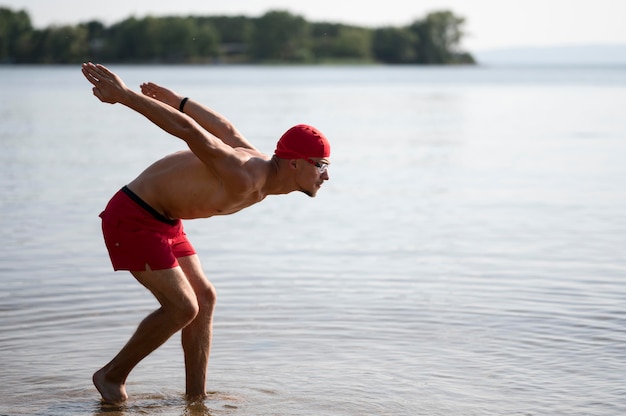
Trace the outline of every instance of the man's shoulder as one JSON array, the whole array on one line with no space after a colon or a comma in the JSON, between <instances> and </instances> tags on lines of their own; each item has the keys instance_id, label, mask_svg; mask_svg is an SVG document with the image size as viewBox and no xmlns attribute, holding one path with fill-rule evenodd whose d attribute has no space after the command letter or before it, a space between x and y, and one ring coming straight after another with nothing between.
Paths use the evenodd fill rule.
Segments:
<instances>
[{"instance_id":1,"label":"man's shoulder","mask_svg":"<svg viewBox=\"0 0 626 416\"><path fill-rule=\"evenodd\" d=\"M241 148L235 148L234 150L238 160L237 166L232 165L227 174L222 176L222 180L225 184L227 188L236 193L243 193L254 192L255 188L260 188L265 181L268 173L268 167L272 159L264 154L253 149Z\"/></svg>"},{"instance_id":2,"label":"man's shoulder","mask_svg":"<svg viewBox=\"0 0 626 416\"><path fill-rule=\"evenodd\" d=\"M254 158L256 158L268 161L271 159L269 156L254 148L238 147L237 147L233 150L247 159Z\"/></svg>"}]
</instances>

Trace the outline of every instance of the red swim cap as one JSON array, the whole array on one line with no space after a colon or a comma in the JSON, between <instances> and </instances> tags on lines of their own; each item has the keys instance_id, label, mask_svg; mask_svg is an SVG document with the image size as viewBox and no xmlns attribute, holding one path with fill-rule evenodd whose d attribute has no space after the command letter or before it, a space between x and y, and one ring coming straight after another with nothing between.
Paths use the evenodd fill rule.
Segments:
<instances>
[{"instance_id":1,"label":"red swim cap","mask_svg":"<svg viewBox=\"0 0 626 416\"><path fill-rule=\"evenodd\" d=\"M326 137L320 131L313 127L305 124L301 124L293 127L286 131L279 140L275 151L275 155L280 158L287 159L320 158L325 158L330 156L330 145Z\"/></svg>"}]
</instances>

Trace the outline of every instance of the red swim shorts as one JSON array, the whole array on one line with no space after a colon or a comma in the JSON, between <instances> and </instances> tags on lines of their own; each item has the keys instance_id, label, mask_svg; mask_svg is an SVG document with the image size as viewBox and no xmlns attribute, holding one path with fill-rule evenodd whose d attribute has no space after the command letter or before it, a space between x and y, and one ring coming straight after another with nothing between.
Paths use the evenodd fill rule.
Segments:
<instances>
[{"instance_id":1,"label":"red swim shorts","mask_svg":"<svg viewBox=\"0 0 626 416\"><path fill-rule=\"evenodd\" d=\"M159 213L126 187L124 187L113 196L100 216L102 220L102 228L105 242L114 270L144 271L148 267L152 270L170 269L178 266L177 258L192 255L196 253L185 234L181 220L172 220Z\"/></svg>"}]
</instances>

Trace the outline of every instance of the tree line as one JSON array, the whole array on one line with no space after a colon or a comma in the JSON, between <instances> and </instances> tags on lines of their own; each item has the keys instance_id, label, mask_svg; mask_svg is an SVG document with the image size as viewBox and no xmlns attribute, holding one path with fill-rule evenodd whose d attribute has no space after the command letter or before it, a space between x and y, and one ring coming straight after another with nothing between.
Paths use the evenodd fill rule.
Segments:
<instances>
[{"instance_id":1,"label":"tree line","mask_svg":"<svg viewBox=\"0 0 626 416\"><path fill-rule=\"evenodd\" d=\"M465 19L447 11L432 12L408 25L401 27L392 26L369 28L345 24L308 22L303 17L280 10L269 11L260 17L232 16L204 16L130 17L108 26L96 20L76 25L50 26L43 29L34 29L27 11L15 11L0 7L0 62L26 64L70 64L88 61L118 63L306 63L351 62L398 64L474 64L472 55L460 50Z\"/></svg>"}]
</instances>

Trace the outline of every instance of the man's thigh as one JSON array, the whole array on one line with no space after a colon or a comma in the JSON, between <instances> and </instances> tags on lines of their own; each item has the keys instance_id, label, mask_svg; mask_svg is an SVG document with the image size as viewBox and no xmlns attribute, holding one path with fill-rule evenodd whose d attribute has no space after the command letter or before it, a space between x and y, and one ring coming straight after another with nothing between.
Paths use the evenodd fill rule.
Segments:
<instances>
[{"instance_id":1,"label":"man's thigh","mask_svg":"<svg viewBox=\"0 0 626 416\"><path fill-rule=\"evenodd\" d=\"M144 286L151 291L163 307L167 307L171 305L178 307L183 306L190 302L195 304L195 296L193 288L180 266L169 269L157 270L135 271L131 272L134 277Z\"/></svg>"},{"instance_id":2,"label":"man's thigh","mask_svg":"<svg viewBox=\"0 0 626 416\"><path fill-rule=\"evenodd\" d=\"M193 289L197 294L208 291L214 292L214 288L212 284L206 276L203 270L198 256L195 254L193 255L178 258L178 263Z\"/></svg>"}]
</instances>

